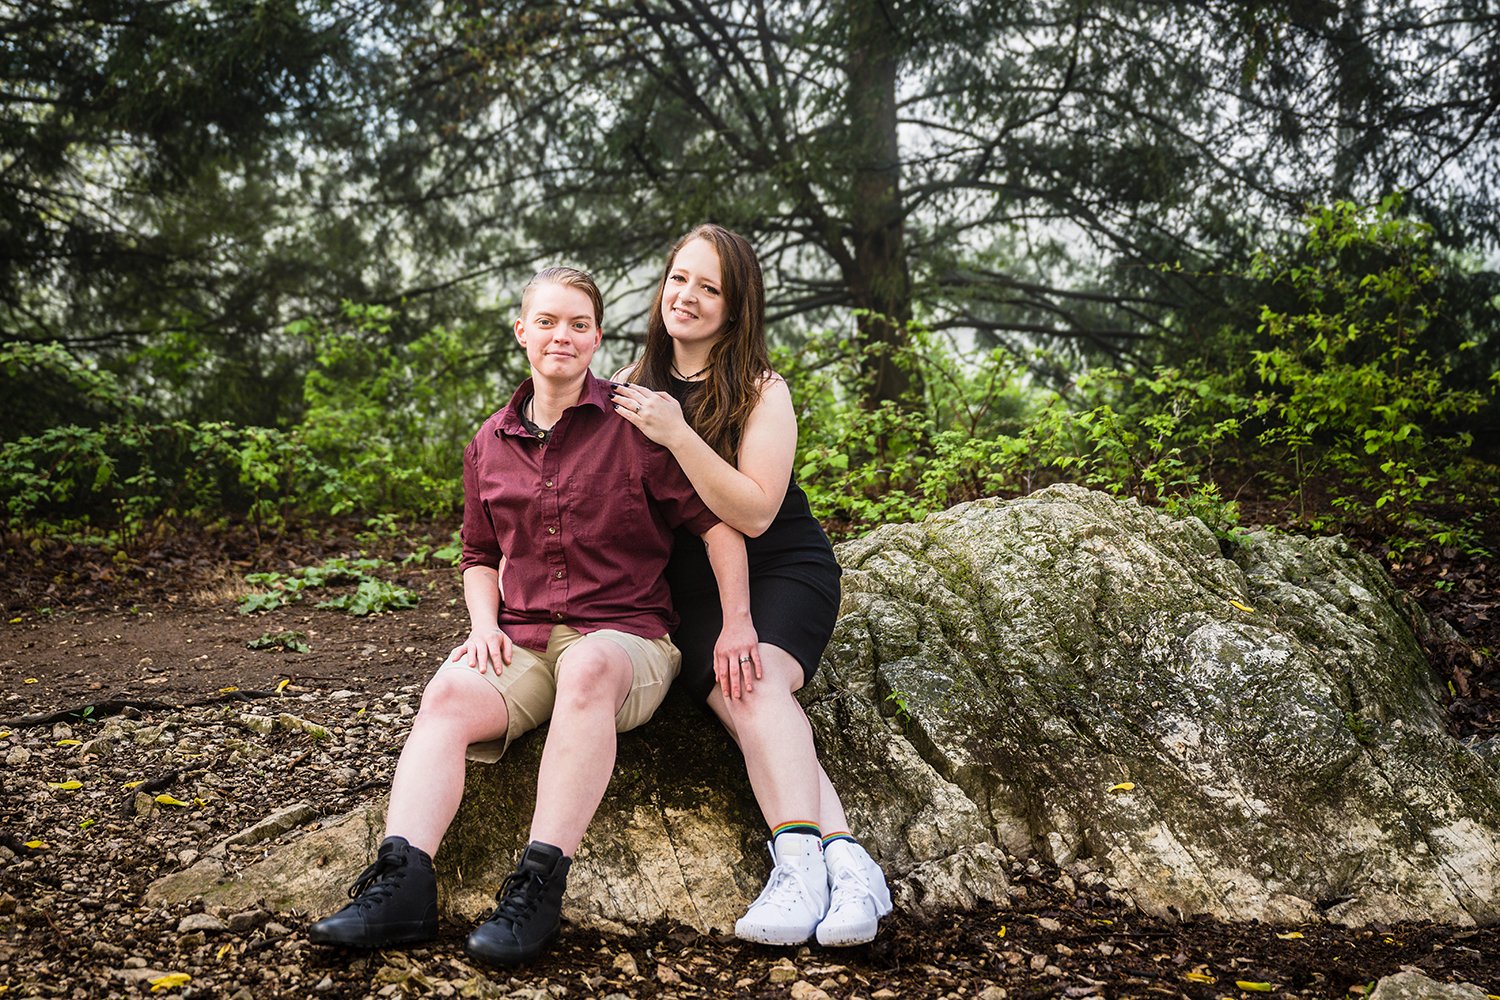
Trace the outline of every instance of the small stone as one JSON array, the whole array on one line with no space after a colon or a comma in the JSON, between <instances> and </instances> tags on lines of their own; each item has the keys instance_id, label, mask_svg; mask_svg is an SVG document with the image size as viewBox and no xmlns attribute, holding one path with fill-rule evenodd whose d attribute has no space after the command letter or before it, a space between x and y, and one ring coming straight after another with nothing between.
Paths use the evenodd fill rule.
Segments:
<instances>
[{"instance_id":1,"label":"small stone","mask_svg":"<svg viewBox=\"0 0 1500 1000\"><path fill-rule=\"evenodd\" d=\"M93 954L110 959L118 959L124 956L124 949L107 941L97 940L91 946L90 950Z\"/></svg>"},{"instance_id":2,"label":"small stone","mask_svg":"<svg viewBox=\"0 0 1500 1000\"><path fill-rule=\"evenodd\" d=\"M179 937L177 945L179 951L189 951L204 946L207 942L206 934L202 931L196 931Z\"/></svg>"},{"instance_id":3,"label":"small stone","mask_svg":"<svg viewBox=\"0 0 1500 1000\"><path fill-rule=\"evenodd\" d=\"M199 858L199 853L196 849L188 848L178 852L177 858L179 862L185 866L190 866Z\"/></svg>"},{"instance_id":4,"label":"small stone","mask_svg":"<svg viewBox=\"0 0 1500 1000\"><path fill-rule=\"evenodd\" d=\"M138 816L150 816L157 810L157 804L153 795L143 792L136 792L133 804L133 811Z\"/></svg>"},{"instance_id":5,"label":"small stone","mask_svg":"<svg viewBox=\"0 0 1500 1000\"><path fill-rule=\"evenodd\" d=\"M26 764L31 759L31 753L27 748L18 746L10 749L5 758L7 765L14 767L18 767Z\"/></svg>"},{"instance_id":6,"label":"small stone","mask_svg":"<svg viewBox=\"0 0 1500 1000\"><path fill-rule=\"evenodd\" d=\"M58 723L54 725L52 732L52 740L72 739L74 735L73 729L68 725L64 723Z\"/></svg>"},{"instance_id":7,"label":"small stone","mask_svg":"<svg viewBox=\"0 0 1500 1000\"><path fill-rule=\"evenodd\" d=\"M229 930L236 933L241 933L253 929L270 919L270 913L260 909L254 909L232 914L226 918L226 923Z\"/></svg>"},{"instance_id":8,"label":"small stone","mask_svg":"<svg viewBox=\"0 0 1500 1000\"><path fill-rule=\"evenodd\" d=\"M17 905L17 901L15 897L8 893L0 893L0 915L8 915L15 912Z\"/></svg>"},{"instance_id":9,"label":"small stone","mask_svg":"<svg viewBox=\"0 0 1500 1000\"><path fill-rule=\"evenodd\" d=\"M147 961L144 957L136 956L126 958L122 964L125 969L144 969L147 965Z\"/></svg>"},{"instance_id":10,"label":"small stone","mask_svg":"<svg viewBox=\"0 0 1500 1000\"><path fill-rule=\"evenodd\" d=\"M675 970L664 964L658 964L656 970L656 977L659 982L670 985L681 983L681 977Z\"/></svg>"},{"instance_id":11,"label":"small stone","mask_svg":"<svg viewBox=\"0 0 1500 1000\"><path fill-rule=\"evenodd\" d=\"M741 990L748 989L756 983L755 979L748 977L742 977L735 982L735 988Z\"/></svg>"},{"instance_id":12,"label":"small stone","mask_svg":"<svg viewBox=\"0 0 1500 1000\"><path fill-rule=\"evenodd\" d=\"M230 1000L255 1000L254 995L248 987L242 987L231 996Z\"/></svg>"},{"instance_id":13,"label":"small stone","mask_svg":"<svg viewBox=\"0 0 1500 1000\"><path fill-rule=\"evenodd\" d=\"M1107 943L1100 943L1097 947L1098 953L1106 957L1115 954L1117 949L1113 946Z\"/></svg>"},{"instance_id":14,"label":"small stone","mask_svg":"<svg viewBox=\"0 0 1500 1000\"><path fill-rule=\"evenodd\" d=\"M889 989L883 988L873 992L871 995L872 1000L897 1000L899 994Z\"/></svg>"},{"instance_id":15,"label":"small stone","mask_svg":"<svg viewBox=\"0 0 1500 1000\"><path fill-rule=\"evenodd\" d=\"M977 994L976 1000L1007 1000L1008 994L1005 989L994 985L986 986L986 987Z\"/></svg>"},{"instance_id":16,"label":"small stone","mask_svg":"<svg viewBox=\"0 0 1500 1000\"><path fill-rule=\"evenodd\" d=\"M626 976L634 977L639 975L638 965L634 957L628 952L622 952L615 956L612 965Z\"/></svg>"},{"instance_id":17,"label":"small stone","mask_svg":"<svg viewBox=\"0 0 1500 1000\"><path fill-rule=\"evenodd\" d=\"M1046 956L1038 954L1032 956L1029 961L1029 968L1033 971L1040 972L1048 965Z\"/></svg>"},{"instance_id":18,"label":"small stone","mask_svg":"<svg viewBox=\"0 0 1500 1000\"><path fill-rule=\"evenodd\" d=\"M1045 975L1052 977L1060 977L1064 974L1062 971L1057 965L1047 964L1042 971L1043 971Z\"/></svg>"},{"instance_id":19,"label":"small stone","mask_svg":"<svg viewBox=\"0 0 1500 1000\"><path fill-rule=\"evenodd\" d=\"M798 979L799 973L795 966L787 959L783 958L770 968L768 976L768 981L773 984L783 984L790 983Z\"/></svg>"},{"instance_id":20,"label":"small stone","mask_svg":"<svg viewBox=\"0 0 1500 1000\"><path fill-rule=\"evenodd\" d=\"M331 977L326 975L313 986L314 992L326 992L334 988L334 983Z\"/></svg>"},{"instance_id":21,"label":"small stone","mask_svg":"<svg viewBox=\"0 0 1500 1000\"><path fill-rule=\"evenodd\" d=\"M791 986L790 993L792 1000L831 1000L828 993L804 980L799 980Z\"/></svg>"},{"instance_id":22,"label":"small stone","mask_svg":"<svg viewBox=\"0 0 1500 1000\"><path fill-rule=\"evenodd\" d=\"M1056 954L1063 957L1071 957L1075 951L1065 944L1057 943L1054 949Z\"/></svg>"},{"instance_id":23,"label":"small stone","mask_svg":"<svg viewBox=\"0 0 1500 1000\"><path fill-rule=\"evenodd\" d=\"M290 934L291 930L278 922L272 921L265 924L264 931L267 938L278 938L286 936Z\"/></svg>"},{"instance_id":24,"label":"small stone","mask_svg":"<svg viewBox=\"0 0 1500 1000\"><path fill-rule=\"evenodd\" d=\"M187 914L180 922L177 929L179 933L197 931L218 933L227 929L227 925L218 917L208 913Z\"/></svg>"},{"instance_id":25,"label":"small stone","mask_svg":"<svg viewBox=\"0 0 1500 1000\"><path fill-rule=\"evenodd\" d=\"M1061 923L1055 919L1047 917L1039 917L1037 920L1037 926L1042 930L1050 932L1056 932L1061 931L1062 927Z\"/></svg>"},{"instance_id":26,"label":"small stone","mask_svg":"<svg viewBox=\"0 0 1500 1000\"><path fill-rule=\"evenodd\" d=\"M337 785L344 788L351 787L359 781L360 774L356 769L348 767L341 767L334 770L331 775L332 781Z\"/></svg>"}]
</instances>

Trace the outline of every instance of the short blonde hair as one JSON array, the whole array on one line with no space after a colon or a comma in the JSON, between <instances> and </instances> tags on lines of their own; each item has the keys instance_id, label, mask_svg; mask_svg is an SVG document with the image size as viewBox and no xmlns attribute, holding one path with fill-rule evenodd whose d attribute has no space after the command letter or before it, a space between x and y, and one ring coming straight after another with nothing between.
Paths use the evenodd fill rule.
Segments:
<instances>
[{"instance_id":1,"label":"short blonde hair","mask_svg":"<svg viewBox=\"0 0 1500 1000\"><path fill-rule=\"evenodd\" d=\"M580 269L564 266L552 266L539 271L532 277L523 290L521 298L521 312L523 320L527 314L534 289L545 284L555 284L580 290L588 296L593 306L596 326L602 326L603 312L603 303L602 294L591 275Z\"/></svg>"}]
</instances>

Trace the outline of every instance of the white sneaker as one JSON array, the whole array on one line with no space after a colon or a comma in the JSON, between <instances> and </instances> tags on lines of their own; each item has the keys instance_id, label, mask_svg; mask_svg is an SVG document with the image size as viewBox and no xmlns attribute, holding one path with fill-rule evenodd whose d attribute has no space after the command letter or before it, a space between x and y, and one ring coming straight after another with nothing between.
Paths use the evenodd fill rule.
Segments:
<instances>
[{"instance_id":1,"label":"white sneaker","mask_svg":"<svg viewBox=\"0 0 1500 1000\"><path fill-rule=\"evenodd\" d=\"M882 871L862 846L852 841L840 840L827 845L825 859L831 887L831 899L827 914L816 928L816 939L823 946L844 946L868 943L876 937L879 919L892 911L892 900Z\"/></svg>"},{"instance_id":2,"label":"white sneaker","mask_svg":"<svg viewBox=\"0 0 1500 1000\"><path fill-rule=\"evenodd\" d=\"M829 900L828 876L821 850L820 838L810 834L785 834L769 844L774 864L768 882L760 895L735 925L735 935L742 939L770 945L797 945L809 940L827 911Z\"/></svg>"}]
</instances>

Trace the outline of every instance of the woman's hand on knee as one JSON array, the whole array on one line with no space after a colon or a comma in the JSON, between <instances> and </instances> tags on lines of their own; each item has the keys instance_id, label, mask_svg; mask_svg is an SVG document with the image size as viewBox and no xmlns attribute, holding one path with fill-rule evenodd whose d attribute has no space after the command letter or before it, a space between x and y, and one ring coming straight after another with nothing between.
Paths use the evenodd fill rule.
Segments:
<instances>
[{"instance_id":1,"label":"woman's hand on knee","mask_svg":"<svg viewBox=\"0 0 1500 1000\"><path fill-rule=\"evenodd\" d=\"M511 639L497 627L490 629L474 629L462 645L454 648L448 660L476 670L482 674L491 666L497 675L512 662L513 650Z\"/></svg>"},{"instance_id":2,"label":"woman's hand on knee","mask_svg":"<svg viewBox=\"0 0 1500 1000\"><path fill-rule=\"evenodd\" d=\"M748 615L727 618L714 649L714 668L716 678L725 698L740 698L745 693L753 690L755 681L763 676L757 633Z\"/></svg>"}]
</instances>

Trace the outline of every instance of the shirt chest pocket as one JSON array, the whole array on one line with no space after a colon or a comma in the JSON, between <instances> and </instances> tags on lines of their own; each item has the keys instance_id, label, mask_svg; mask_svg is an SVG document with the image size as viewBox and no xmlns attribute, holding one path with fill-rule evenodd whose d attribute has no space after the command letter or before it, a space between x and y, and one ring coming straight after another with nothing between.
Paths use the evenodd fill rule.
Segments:
<instances>
[{"instance_id":1,"label":"shirt chest pocket","mask_svg":"<svg viewBox=\"0 0 1500 1000\"><path fill-rule=\"evenodd\" d=\"M627 471L576 473L564 481L563 502L569 527L579 541L614 549L632 549L643 533L654 534L656 530L647 504L643 486L637 478Z\"/></svg>"}]
</instances>

